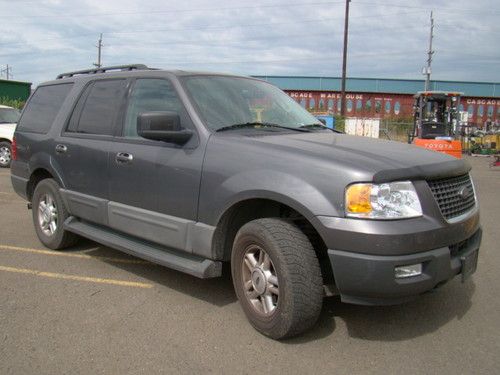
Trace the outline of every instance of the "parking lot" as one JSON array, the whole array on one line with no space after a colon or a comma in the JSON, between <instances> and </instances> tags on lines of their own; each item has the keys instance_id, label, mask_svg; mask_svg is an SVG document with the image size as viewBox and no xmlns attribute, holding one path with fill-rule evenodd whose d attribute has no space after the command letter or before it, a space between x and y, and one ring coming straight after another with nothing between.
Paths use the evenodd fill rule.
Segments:
<instances>
[{"instance_id":1,"label":"parking lot","mask_svg":"<svg viewBox=\"0 0 500 375\"><path fill-rule=\"evenodd\" d=\"M489 169L487 158L470 158L481 205L484 234L477 273L463 285L458 277L436 291L403 305L390 307L366 307L343 304L336 298L326 298L322 315L315 329L303 336L281 343L263 337L249 325L236 299L228 273L221 279L201 280L137 259L88 241L66 252L54 252L43 247L37 239L26 204L11 189L9 170L0 169L0 374L119 373L281 373L463 373L486 374L498 373L500 366L500 297L500 170Z\"/></svg>"}]
</instances>

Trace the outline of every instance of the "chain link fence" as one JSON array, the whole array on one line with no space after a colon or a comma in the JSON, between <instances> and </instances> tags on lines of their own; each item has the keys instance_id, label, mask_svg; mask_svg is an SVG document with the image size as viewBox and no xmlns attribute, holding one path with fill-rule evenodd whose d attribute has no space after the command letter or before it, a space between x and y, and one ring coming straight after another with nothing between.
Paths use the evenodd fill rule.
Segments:
<instances>
[{"instance_id":1,"label":"chain link fence","mask_svg":"<svg viewBox=\"0 0 500 375\"><path fill-rule=\"evenodd\" d=\"M379 134L379 138L384 139L392 140L393 141L408 142L408 134L412 131L413 127L413 122L405 121L396 121L385 119L381 119L380 126Z\"/></svg>"}]
</instances>

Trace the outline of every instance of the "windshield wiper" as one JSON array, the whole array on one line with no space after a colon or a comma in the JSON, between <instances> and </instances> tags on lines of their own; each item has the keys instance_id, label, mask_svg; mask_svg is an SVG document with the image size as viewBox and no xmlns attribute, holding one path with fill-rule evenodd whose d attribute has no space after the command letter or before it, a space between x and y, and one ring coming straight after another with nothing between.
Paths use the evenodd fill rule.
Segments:
<instances>
[{"instance_id":1,"label":"windshield wiper","mask_svg":"<svg viewBox=\"0 0 500 375\"><path fill-rule=\"evenodd\" d=\"M245 122L247 123L242 123L234 124L222 127L217 129L216 132L248 127L249 128L266 127L270 127L284 129L297 131L302 132L309 132L309 130L302 128L291 127L283 126L278 124L266 122Z\"/></svg>"},{"instance_id":2,"label":"windshield wiper","mask_svg":"<svg viewBox=\"0 0 500 375\"><path fill-rule=\"evenodd\" d=\"M334 129L328 127L322 124L318 123L314 123L312 124L308 124L300 126L299 128L304 129L316 129L329 130L336 133L340 133L343 134L344 132Z\"/></svg>"}]
</instances>

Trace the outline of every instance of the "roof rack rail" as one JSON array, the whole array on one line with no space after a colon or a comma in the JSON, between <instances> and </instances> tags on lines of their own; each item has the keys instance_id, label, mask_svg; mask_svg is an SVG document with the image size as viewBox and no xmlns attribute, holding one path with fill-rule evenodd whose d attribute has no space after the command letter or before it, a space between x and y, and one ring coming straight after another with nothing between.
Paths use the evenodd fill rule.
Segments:
<instances>
[{"instance_id":1,"label":"roof rack rail","mask_svg":"<svg viewBox=\"0 0 500 375\"><path fill-rule=\"evenodd\" d=\"M120 71L143 70L153 70L153 68L150 68L143 64L134 64L130 65L121 65L117 66L101 67L92 69L82 70L70 72L60 74L55 78L58 79L72 77L76 75L89 74L94 74L105 73L111 71Z\"/></svg>"}]
</instances>

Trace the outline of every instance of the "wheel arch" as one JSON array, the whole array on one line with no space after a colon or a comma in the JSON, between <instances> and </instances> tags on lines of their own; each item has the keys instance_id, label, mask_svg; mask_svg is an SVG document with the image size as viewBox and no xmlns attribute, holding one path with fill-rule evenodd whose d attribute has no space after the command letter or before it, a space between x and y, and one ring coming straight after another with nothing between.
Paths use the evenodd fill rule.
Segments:
<instances>
[{"instance_id":1,"label":"wheel arch","mask_svg":"<svg viewBox=\"0 0 500 375\"><path fill-rule=\"evenodd\" d=\"M216 259L220 259L227 261L231 259L232 246L236 234L241 227L252 220L274 217L290 220L304 232L311 242L320 263L323 279L325 284L334 284L333 271L330 264L327 252L327 248L323 239L313 224L312 214L299 203L289 199L280 199L275 196L271 198L266 198L259 196L254 196L238 200L227 207L219 217L213 237L212 242L212 253Z\"/></svg>"},{"instance_id":2,"label":"wheel arch","mask_svg":"<svg viewBox=\"0 0 500 375\"><path fill-rule=\"evenodd\" d=\"M28 201L32 201L33 194L38 183L45 179L49 178L54 179L61 187L61 183L48 169L41 167L34 170L30 175L26 188L26 193Z\"/></svg>"},{"instance_id":3,"label":"wheel arch","mask_svg":"<svg viewBox=\"0 0 500 375\"><path fill-rule=\"evenodd\" d=\"M42 152L33 154L28 162L30 174L29 175L26 193L30 202L36 185L42 180L46 178L52 178L57 182L59 186L63 188L66 186L63 180L62 175L60 172L62 170L60 165L56 159L46 152Z\"/></svg>"}]
</instances>

